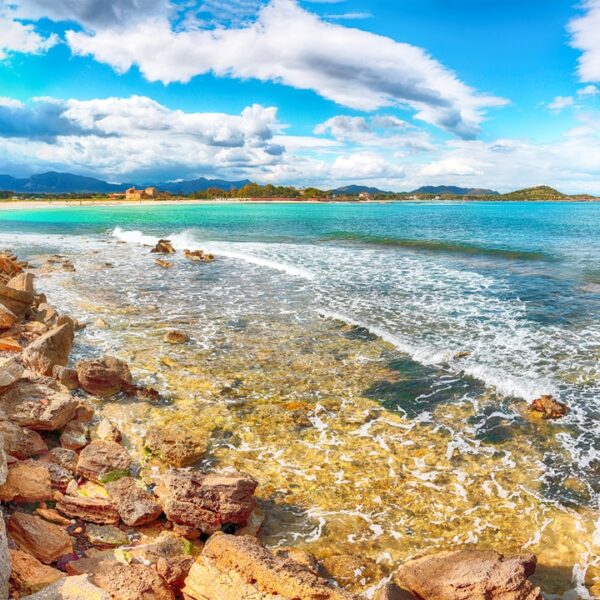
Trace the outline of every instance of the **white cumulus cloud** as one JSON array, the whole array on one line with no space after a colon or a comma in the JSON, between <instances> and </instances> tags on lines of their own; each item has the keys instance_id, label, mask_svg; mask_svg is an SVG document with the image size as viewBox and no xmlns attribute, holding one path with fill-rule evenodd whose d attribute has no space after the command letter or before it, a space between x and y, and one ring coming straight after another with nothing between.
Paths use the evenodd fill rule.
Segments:
<instances>
[{"instance_id":1,"label":"white cumulus cloud","mask_svg":"<svg viewBox=\"0 0 600 600\"><path fill-rule=\"evenodd\" d=\"M585 11L583 14L571 20L569 24L569 30L571 34L571 45L582 52L578 62L578 73L581 81L588 82L600 82L600 0L584 0L582 5Z\"/></svg>"}]
</instances>

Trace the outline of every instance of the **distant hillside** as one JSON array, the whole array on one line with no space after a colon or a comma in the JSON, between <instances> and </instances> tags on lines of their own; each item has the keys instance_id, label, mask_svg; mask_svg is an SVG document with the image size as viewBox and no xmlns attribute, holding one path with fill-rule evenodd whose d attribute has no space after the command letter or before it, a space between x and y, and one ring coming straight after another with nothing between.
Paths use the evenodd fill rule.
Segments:
<instances>
[{"instance_id":1,"label":"distant hillside","mask_svg":"<svg viewBox=\"0 0 600 600\"><path fill-rule=\"evenodd\" d=\"M231 181L217 179L197 178L199 179L165 182L157 184L156 187L161 191L165 191L177 194L188 194L199 191L203 191L212 188L217 188L223 190L229 191L233 189L239 189L250 182L249 180Z\"/></svg>"},{"instance_id":2,"label":"distant hillside","mask_svg":"<svg viewBox=\"0 0 600 600\"><path fill-rule=\"evenodd\" d=\"M468 196L475 196L498 195L500 194L498 192L490 189L472 188L466 188L454 186L446 186L443 185L439 186L423 186L409 193L412 194L443 195Z\"/></svg>"},{"instance_id":3,"label":"distant hillside","mask_svg":"<svg viewBox=\"0 0 600 600\"><path fill-rule=\"evenodd\" d=\"M96 178L81 176L69 173L49 172L33 175L27 178L17 178L4 174L0 174L0 189L17 193L32 194L85 193L98 193L102 194L122 192L129 187L146 187L146 185L135 184L125 182L117 184L110 183ZM249 182L248 180L238 181L214 180L203 178L193 180L173 182L166 182L158 184L148 183L147 185L155 185L161 191L167 191L175 194L179 193L186 194L196 191L202 191L212 187L228 190L241 187Z\"/></svg>"},{"instance_id":4,"label":"distant hillside","mask_svg":"<svg viewBox=\"0 0 600 600\"><path fill-rule=\"evenodd\" d=\"M359 185L350 185L338 188L329 191L329 193L339 195L350 195L348 196L358 195L362 193L365 193L373 195L378 194L389 194L392 192L387 192L374 187L363 186Z\"/></svg>"},{"instance_id":5,"label":"distant hillside","mask_svg":"<svg viewBox=\"0 0 600 600\"><path fill-rule=\"evenodd\" d=\"M568 196L548 186L543 185L541 186L527 188L501 195L500 199L511 200L555 200L568 199Z\"/></svg>"}]
</instances>

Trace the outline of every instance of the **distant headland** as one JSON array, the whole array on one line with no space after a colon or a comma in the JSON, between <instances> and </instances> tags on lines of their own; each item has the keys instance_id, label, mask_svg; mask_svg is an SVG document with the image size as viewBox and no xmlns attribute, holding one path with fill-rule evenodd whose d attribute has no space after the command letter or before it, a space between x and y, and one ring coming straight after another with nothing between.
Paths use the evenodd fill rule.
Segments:
<instances>
[{"instance_id":1,"label":"distant headland","mask_svg":"<svg viewBox=\"0 0 600 600\"><path fill-rule=\"evenodd\" d=\"M449 185L423 186L412 191L400 192L385 191L375 187L352 185L331 189L312 187L277 186L269 184L263 185L246 180L233 181L202 178L154 183L137 184L131 183L112 183L98 179L69 173L48 172L23 178L0 174L0 201L82 200L129 201L207 200L313 201L458 201L599 201L599 197L588 194L568 195L546 185L526 188L503 194L491 189L458 187Z\"/></svg>"}]
</instances>

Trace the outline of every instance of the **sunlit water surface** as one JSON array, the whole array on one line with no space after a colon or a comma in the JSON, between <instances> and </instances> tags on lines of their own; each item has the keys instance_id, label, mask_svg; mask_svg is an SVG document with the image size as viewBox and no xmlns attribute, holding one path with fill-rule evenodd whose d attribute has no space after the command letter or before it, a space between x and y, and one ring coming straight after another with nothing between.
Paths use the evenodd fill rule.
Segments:
<instances>
[{"instance_id":1,"label":"sunlit water surface","mask_svg":"<svg viewBox=\"0 0 600 600\"><path fill-rule=\"evenodd\" d=\"M117 401L101 407L128 433L127 443L139 451L141 474L152 480L158 469L142 458L141 439L150 426L178 424L211 441L202 468L240 468L260 480L259 498L267 516L262 538L271 546L297 544L315 553L340 581L367 593L402 560L434 550L468 546L495 548L503 552L535 551L540 561L537 578L549 596L574 599L600 596L599 460L600 356L600 204L518 204L480 203L449 205L209 205L145 207L92 207L0 212L0 246L11 247L40 267L48 254L59 253L74 261L76 273L40 272L39 285L55 303L90 325L78 338L74 358L107 352L129 360L137 377L162 390L163 402ZM160 237L169 237L179 250L201 248L217 255L214 263L198 265L175 254L172 269L160 269L147 248ZM572 408L565 420L547 423L528 414L527 403L541 393L551 393ZM170 327L188 331L192 342L179 347L162 342Z\"/></svg>"}]
</instances>

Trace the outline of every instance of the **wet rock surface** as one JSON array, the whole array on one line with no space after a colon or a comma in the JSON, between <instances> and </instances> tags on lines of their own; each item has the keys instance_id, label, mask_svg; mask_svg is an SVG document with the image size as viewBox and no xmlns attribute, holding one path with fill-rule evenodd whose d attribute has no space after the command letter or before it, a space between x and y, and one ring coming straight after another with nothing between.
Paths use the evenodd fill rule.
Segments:
<instances>
[{"instance_id":1,"label":"wet rock surface","mask_svg":"<svg viewBox=\"0 0 600 600\"><path fill-rule=\"evenodd\" d=\"M132 377L129 368L126 363L113 357L105 357L101 359L84 360L77 363L76 367L79 383L82 389L90 394L102 397L110 397L115 395L120 392L123 388L132 383Z\"/></svg>"},{"instance_id":2,"label":"wet rock surface","mask_svg":"<svg viewBox=\"0 0 600 600\"><path fill-rule=\"evenodd\" d=\"M541 397L534 400L529 407L532 412L541 414L544 419L558 419L564 417L569 411L568 406L567 405L556 400L550 395L542 395Z\"/></svg>"},{"instance_id":3,"label":"wet rock surface","mask_svg":"<svg viewBox=\"0 0 600 600\"><path fill-rule=\"evenodd\" d=\"M207 449L207 441L194 436L180 427L172 427L166 426L164 427L151 429L146 435L144 442L144 447L147 452L163 461L167 464L174 467L183 467L192 465L202 458Z\"/></svg>"},{"instance_id":4,"label":"wet rock surface","mask_svg":"<svg viewBox=\"0 0 600 600\"><path fill-rule=\"evenodd\" d=\"M115 442L104 440L94 440L85 448L80 452L77 468L77 472L88 480L100 483L106 483L124 476L128 475L131 462L130 456L123 446Z\"/></svg>"},{"instance_id":5,"label":"wet rock surface","mask_svg":"<svg viewBox=\"0 0 600 600\"><path fill-rule=\"evenodd\" d=\"M23 354L23 359L26 365L36 372L44 375L51 376L53 372L54 367L59 366L65 367L67 365L73 342L74 336L74 331L70 323L65 323L54 328L41 336L29 345L25 350Z\"/></svg>"}]
</instances>

